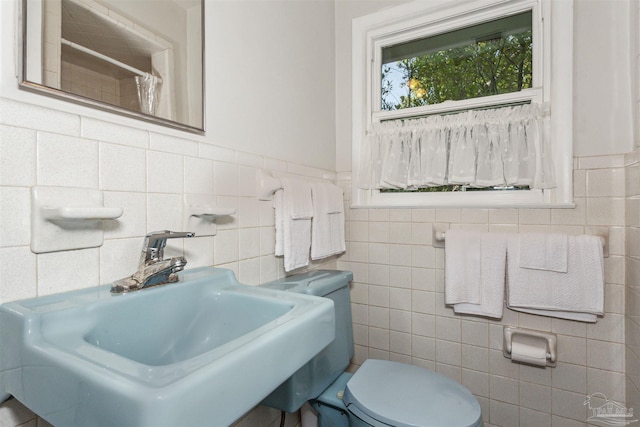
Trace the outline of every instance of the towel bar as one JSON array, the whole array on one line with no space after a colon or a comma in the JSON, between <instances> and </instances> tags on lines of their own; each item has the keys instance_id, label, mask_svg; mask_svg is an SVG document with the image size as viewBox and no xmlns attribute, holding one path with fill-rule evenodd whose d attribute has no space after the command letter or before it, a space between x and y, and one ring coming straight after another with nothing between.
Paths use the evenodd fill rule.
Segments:
<instances>
[{"instance_id":1,"label":"towel bar","mask_svg":"<svg viewBox=\"0 0 640 427\"><path fill-rule=\"evenodd\" d=\"M436 224L433 224L432 228L433 238L433 247L444 247L444 243L446 240L446 230L443 230L436 227ZM602 230L602 233L593 234L601 238L602 243L603 247L603 256L608 259L609 255L609 232L608 227L606 230Z\"/></svg>"},{"instance_id":2,"label":"towel bar","mask_svg":"<svg viewBox=\"0 0 640 427\"><path fill-rule=\"evenodd\" d=\"M264 171L263 169L259 169L256 174L256 193L259 200L267 201L272 200L275 192L283 188L283 184L281 179L273 176L268 172ZM297 176L298 179L311 183L319 182L323 183L327 182L335 184L335 177L328 176L316 177L306 177Z\"/></svg>"}]
</instances>

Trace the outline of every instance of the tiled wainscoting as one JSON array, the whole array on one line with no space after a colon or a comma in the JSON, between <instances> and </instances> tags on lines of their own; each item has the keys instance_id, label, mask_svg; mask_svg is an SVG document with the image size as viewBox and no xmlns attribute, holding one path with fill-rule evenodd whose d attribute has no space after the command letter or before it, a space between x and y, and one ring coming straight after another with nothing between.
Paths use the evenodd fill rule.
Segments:
<instances>
[{"instance_id":1,"label":"tiled wainscoting","mask_svg":"<svg viewBox=\"0 0 640 427\"><path fill-rule=\"evenodd\" d=\"M183 254L189 262L187 267L212 266L232 269L243 283L255 285L284 276L282 258L274 256L274 215L272 201L259 201L256 195L256 171L261 168L308 178L335 180L336 173L216 146L184 136L180 138L111 123L0 98L0 265L0 303L8 301L93 286L127 276L136 270L143 238L147 232L164 229L177 230L182 228L183 195L189 193L214 195L218 205L237 209L232 219L219 219L217 236L170 241L166 255ZM124 208L124 216L107 227L103 247L35 255L30 249L30 186L46 185L100 189L104 191L105 205ZM36 425L35 416L13 400L0 406L0 426ZM245 426L266 426L280 417L277 411L258 408L239 424ZM335 268L335 258L322 263L315 263L312 268Z\"/></svg>"},{"instance_id":2,"label":"tiled wainscoting","mask_svg":"<svg viewBox=\"0 0 640 427\"><path fill-rule=\"evenodd\" d=\"M354 328L356 344L355 365L369 358L390 359L431 368L463 384L471 390L481 403L485 425L509 427L584 426L589 415L585 400L591 394L599 392L616 401L625 403L624 309L625 305L625 157L616 155L574 159L575 209L350 209L348 216L348 253L338 261L338 268L353 270L355 279L352 290ZM445 227L498 232L528 232L598 233L604 227L609 229L609 257L605 259L606 287L604 316L594 325L519 313L506 309L502 321L491 321L479 317L455 315L444 303L444 248L433 248L432 224L441 224ZM558 367L545 369L513 363L502 355L502 325L511 325L551 332L558 334ZM349 176L338 176L348 198L350 183ZM594 398L592 406L603 404Z\"/></svg>"},{"instance_id":3,"label":"tiled wainscoting","mask_svg":"<svg viewBox=\"0 0 640 427\"><path fill-rule=\"evenodd\" d=\"M590 394L599 392L618 402L638 401L625 393L625 263L628 283L636 283L636 249L630 247L638 227L638 165L627 155L627 184L625 180L625 155L576 158L575 163L575 209L347 209L348 251L336 261L338 268L353 270L355 277L352 290L357 365L368 357L397 360L430 367L464 384L479 398L487 426L585 426L589 407L582 404ZM211 265L231 268L244 283L255 284L284 276L281 259L273 256L274 228L272 203L255 198L255 172L261 168L313 178L336 179L336 173L210 145L197 139L180 138L0 99L0 148L2 156L0 175L0 256L2 280L0 302L108 282L134 271L144 233L155 229L180 228L184 193L214 194L219 205L237 208L234 220L220 224L217 236L173 242L172 251L184 253L192 266ZM592 233L609 228L609 256L606 260L606 314L596 325L588 325L507 311L500 323L470 316L456 316L444 304L444 250L432 246L432 226L435 222L453 228L516 232L531 231ZM34 255L30 250L30 187L34 185L74 186L103 189L107 206L124 207L125 214L117 226L108 228L102 248ZM543 369L513 363L502 356L502 326L507 324L558 333L559 366ZM37 425L34 415L13 401L0 406L0 426ZM244 427L278 425L278 412L258 407L237 424ZM347 207L350 199L350 182L347 174L337 176L337 182L344 188ZM299 417L289 415L287 425L294 426ZM627 361L635 341L627 340ZM627 370L627 376L634 379L637 371ZM336 267L335 259L323 266ZM629 247L625 253L625 231Z\"/></svg>"}]
</instances>

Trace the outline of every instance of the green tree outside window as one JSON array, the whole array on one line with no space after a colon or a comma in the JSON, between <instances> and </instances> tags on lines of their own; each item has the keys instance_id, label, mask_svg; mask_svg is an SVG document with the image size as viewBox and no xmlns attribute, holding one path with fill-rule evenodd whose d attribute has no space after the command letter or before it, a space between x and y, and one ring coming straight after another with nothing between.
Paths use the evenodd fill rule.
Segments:
<instances>
[{"instance_id":1,"label":"green tree outside window","mask_svg":"<svg viewBox=\"0 0 640 427\"><path fill-rule=\"evenodd\" d=\"M473 33L482 30L499 21L465 29L435 37L410 42L404 47L391 46L390 51L406 51L417 50L417 54L407 54L402 58L384 62L382 66L382 90L381 109L389 111L436 104L448 101L454 101L513 92L532 87L532 36L529 13L523 19L528 19L529 28L508 29L475 37ZM519 24L521 17L505 18ZM388 56L395 57L397 53L391 52ZM432 47L439 43L445 47ZM460 42L461 36L467 39ZM469 41L469 32L473 38ZM508 26L511 22L505 20Z\"/></svg>"}]
</instances>

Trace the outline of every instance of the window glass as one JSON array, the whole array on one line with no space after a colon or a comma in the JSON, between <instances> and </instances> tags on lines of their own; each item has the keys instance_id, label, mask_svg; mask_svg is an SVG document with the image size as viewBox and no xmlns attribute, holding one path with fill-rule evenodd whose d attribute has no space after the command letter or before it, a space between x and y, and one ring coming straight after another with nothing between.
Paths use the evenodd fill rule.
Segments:
<instances>
[{"instance_id":1,"label":"window glass","mask_svg":"<svg viewBox=\"0 0 640 427\"><path fill-rule=\"evenodd\" d=\"M447 101L454 101L515 92L532 87L533 73L532 11L522 13L432 36L385 47L382 51L381 90L381 109L388 111L437 104Z\"/></svg>"}]
</instances>

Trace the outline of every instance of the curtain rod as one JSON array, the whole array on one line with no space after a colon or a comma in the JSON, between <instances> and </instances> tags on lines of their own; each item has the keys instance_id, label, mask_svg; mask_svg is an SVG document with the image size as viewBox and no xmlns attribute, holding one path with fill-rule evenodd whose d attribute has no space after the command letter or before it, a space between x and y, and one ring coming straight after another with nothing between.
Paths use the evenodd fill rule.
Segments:
<instances>
[{"instance_id":1,"label":"curtain rod","mask_svg":"<svg viewBox=\"0 0 640 427\"><path fill-rule=\"evenodd\" d=\"M90 55L98 58L131 72L140 76L144 77L152 73L145 72L105 55L91 49L85 47L74 42L69 41L61 37L61 43L70 47L77 50L81 51ZM162 78L156 77L161 84Z\"/></svg>"},{"instance_id":2,"label":"curtain rod","mask_svg":"<svg viewBox=\"0 0 640 427\"><path fill-rule=\"evenodd\" d=\"M411 120L425 118L432 116L444 116L464 113L472 110L476 111L509 107L532 104L532 100L516 100L512 102L497 103L489 105L477 106L476 107L472 106L463 108L456 110L443 111L439 112L419 113L402 117L393 117L380 119L380 123L397 120Z\"/></svg>"}]
</instances>

